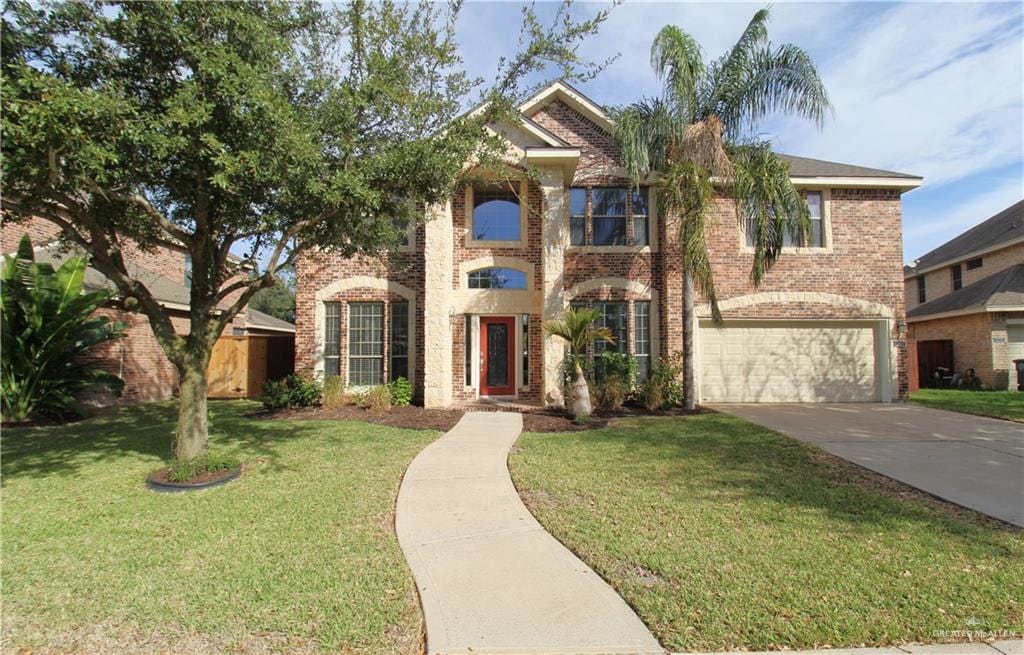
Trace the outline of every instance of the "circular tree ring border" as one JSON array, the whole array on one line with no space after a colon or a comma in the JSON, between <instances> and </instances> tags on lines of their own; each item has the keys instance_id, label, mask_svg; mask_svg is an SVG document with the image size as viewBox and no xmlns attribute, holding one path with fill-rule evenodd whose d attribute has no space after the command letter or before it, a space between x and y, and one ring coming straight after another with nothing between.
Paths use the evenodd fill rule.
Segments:
<instances>
[{"instance_id":1,"label":"circular tree ring border","mask_svg":"<svg viewBox=\"0 0 1024 655\"><path fill-rule=\"evenodd\" d=\"M162 481L156 480L154 476L167 469L160 469L151 473L147 476L146 483L147 487L153 491L165 493L184 492L195 490L205 489L222 485L239 478L243 469L240 466L226 471L226 475L205 482L197 483Z\"/></svg>"}]
</instances>

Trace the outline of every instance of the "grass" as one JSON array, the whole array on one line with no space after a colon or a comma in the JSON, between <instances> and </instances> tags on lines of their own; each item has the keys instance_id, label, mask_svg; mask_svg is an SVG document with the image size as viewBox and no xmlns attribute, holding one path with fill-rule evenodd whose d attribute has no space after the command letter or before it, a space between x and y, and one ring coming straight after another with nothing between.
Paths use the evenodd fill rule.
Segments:
<instances>
[{"instance_id":1,"label":"grass","mask_svg":"<svg viewBox=\"0 0 1024 655\"><path fill-rule=\"evenodd\" d=\"M1017 421L1024 421L1024 392L1010 391L974 391L943 389L922 389L909 396L912 402L934 408Z\"/></svg>"},{"instance_id":2,"label":"grass","mask_svg":"<svg viewBox=\"0 0 1024 655\"><path fill-rule=\"evenodd\" d=\"M963 629L1024 631L1024 532L929 498L796 441L728 415L712 414L689 417L622 420L593 432L522 435L509 461L516 486L541 523L618 590L666 647L672 650L766 649L967 640Z\"/></svg>"},{"instance_id":3,"label":"grass","mask_svg":"<svg viewBox=\"0 0 1024 655\"><path fill-rule=\"evenodd\" d=\"M46 647L55 652L125 653L136 652L419 652L421 617L415 588L393 532L393 507L400 479L409 460L438 434L344 421L258 421L242 416L257 405L241 401L212 403L211 440L220 456L237 458L246 466L243 478L224 486L198 492L163 494L148 491L142 481L149 472L168 464L175 408L165 403L126 408L109 417L58 427L4 430L2 447L4 650Z\"/></svg>"}]
</instances>

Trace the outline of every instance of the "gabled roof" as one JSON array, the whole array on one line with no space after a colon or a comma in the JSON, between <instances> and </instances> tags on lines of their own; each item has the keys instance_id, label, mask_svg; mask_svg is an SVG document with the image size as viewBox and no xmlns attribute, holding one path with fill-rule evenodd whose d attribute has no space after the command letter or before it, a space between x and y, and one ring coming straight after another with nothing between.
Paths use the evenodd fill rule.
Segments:
<instances>
[{"instance_id":1,"label":"gabled roof","mask_svg":"<svg viewBox=\"0 0 1024 655\"><path fill-rule=\"evenodd\" d=\"M563 80L557 80L541 90L519 105L518 110L527 117L531 117L542 108L555 101L560 100L581 113L603 129L610 132L613 127L612 120L602 106L585 95Z\"/></svg>"},{"instance_id":2,"label":"gabled roof","mask_svg":"<svg viewBox=\"0 0 1024 655\"><path fill-rule=\"evenodd\" d=\"M255 309L247 308L246 328L259 329L291 333L295 333L295 325Z\"/></svg>"},{"instance_id":3,"label":"gabled roof","mask_svg":"<svg viewBox=\"0 0 1024 655\"><path fill-rule=\"evenodd\" d=\"M958 290L916 307L907 313L907 318L921 320L927 317L954 313L961 314L990 311L1011 311L1024 310L1024 262L1010 267L964 287Z\"/></svg>"},{"instance_id":4,"label":"gabled roof","mask_svg":"<svg viewBox=\"0 0 1024 655\"><path fill-rule=\"evenodd\" d=\"M789 164L791 177L843 177L866 178L897 178L909 180L923 180L920 176L890 171L828 161L777 153L778 157Z\"/></svg>"},{"instance_id":5,"label":"gabled roof","mask_svg":"<svg viewBox=\"0 0 1024 655\"><path fill-rule=\"evenodd\" d=\"M928 253L916 260L912 274L917 274L1001 247L1024 239L1024 200L1021 200Z\"/></svg>"}]
</instances>

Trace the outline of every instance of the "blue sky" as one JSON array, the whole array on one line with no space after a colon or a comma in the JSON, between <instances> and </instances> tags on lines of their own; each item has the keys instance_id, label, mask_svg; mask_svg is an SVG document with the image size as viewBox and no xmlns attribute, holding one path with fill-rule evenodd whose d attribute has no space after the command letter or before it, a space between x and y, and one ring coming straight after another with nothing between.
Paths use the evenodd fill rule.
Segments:
<instances>
[{"instance_id":1,"label":"blue sky","mask_svg":"<svg viewBox=\"0 0 1024 655\"><path fill-rule=\"evenodd\" d=\"M904 196L904 258L909 262L1024 197L1024 3L819 3L774 3L769 31L772 41L796 43L809 52L818 65L835 107L835 114L820 131L809 123L779 118L767 120L758 132L772 140L780 152L923 175L924 186ZM668 22L681 26L701 43L708 58L716 57L731 45L762 3L654 3L625 1L579 52L594 62L619 54L619 58L595 79L578 85L584 93L603 105L623 105L643 95L657 95L658 85L648 63L650 43L658 30ZM459 17L459 36L466 65L473 74L491 78L498 58L515 52L521 3L470 2ZM581 15L592 14L607 5L583 2L574 8ZM537 3L540 15L552 15L557 5Z\"/></svg>"}]
</instances>

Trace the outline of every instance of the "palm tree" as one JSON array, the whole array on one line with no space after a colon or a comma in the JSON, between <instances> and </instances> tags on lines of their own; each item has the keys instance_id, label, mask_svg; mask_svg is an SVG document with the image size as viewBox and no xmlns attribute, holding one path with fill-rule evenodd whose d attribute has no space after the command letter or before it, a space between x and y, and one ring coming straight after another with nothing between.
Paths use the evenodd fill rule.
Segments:
<instances>
[{"instance_id":1,"label":"palm tree","mask_svg":"<svg viewBox=\"0 0 1024 655\"><path fill-rule=\"evenodd\" d=\"M596 322L601 314L595 309L580 307L567 309L559 319L545 323L543 327L548 334L559 337L566 341L570 349L570 356L575 369L575 379L573 383L573 392L572 413L575 418L580 419L589 416L592 411L589 388L580 363L589 344L601 341L613 343L614 339L608 327L597 327Z\"/></svg>"},{"instance_id":2,"label":"palm tree","mask_svg":"<svg viewBox=\"0 0 1024 655\"><path fill-rule=\"evenodd\" d=\"M790 181L787 164L774 155L767 140L746 138L761 119L773 113L791 114L814 121L819 128L832 105L810 56L793 44L773 45L767 38L768 9L758 10L735 45L718 59L706 64L700 47L692 37L674 24L663 27L651 46L651 64L663 86L662 97L641 100L615 113L616 136L629 179L636 185L646 178L654 178L661 215L674 218L683 275L683 365L687 409L694 409L693 317L695 284L710 304L714 321L721 321L705 237L716 193L731 193L736 202L738 219L744 223L752 241L754 256L750 279L756 287L780 255L785 233L802 240L809 232L809 213L805 202Z\"/></svg>"}]
</instances>

